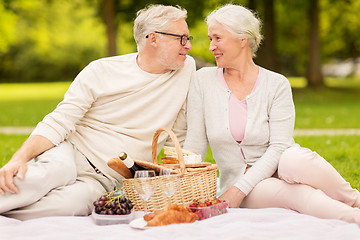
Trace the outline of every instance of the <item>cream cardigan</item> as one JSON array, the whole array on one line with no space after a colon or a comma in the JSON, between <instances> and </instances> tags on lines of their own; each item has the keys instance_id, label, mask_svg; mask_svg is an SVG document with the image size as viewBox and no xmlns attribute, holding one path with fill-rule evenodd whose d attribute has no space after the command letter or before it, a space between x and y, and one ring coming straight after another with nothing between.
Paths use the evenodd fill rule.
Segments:
<instances>
[{"instance_id":1,"label":"cream cardigan","mask_svg":"<svg viewBox=\"0 0 360 240\"><path fill-rule=\"evenodd\" d=\"M261 81L256 90L246 97L247 105L247 124L243 141L239 145L233 138L229 129L229 116L228 109L230 92L219 83L216 73L216 67L198 69L193 77L188 98L187 116L188 120L188 129L184 149L199 153L204 159L209 143L220 172L220 189L221 194L234 185L240 189L243 193L248 194L258 182L273 175L276 170L279 159L283 151L295 143L292 137L295 118L295 111L292 96L291 87L287 79L282 75L260 68L262 72ZM244 175L247 164L253 165Z\"/></svg>"},{"instance_id":2,"label":"cream cardigan","mask_svg":"<svg viewBox=\"0 0 360 240\"><path fill-rule=\"evenodd\" d=\"M31 135L41 135L47 138L56 145L67 139L100 170L109 177L119 179L121 176L107 166L107 162L110 158L117 157L121 151L125 151L135 159L151 161L151 145L154 132L159 128L164 127L172 128L180 142L184 142L186 131L186 99L192 75L195 71L195 60L188 55L182 69L161 74L152 74L142 71L136 63L137 53L126 55L106 58L94 61L81 71L69 88L65 95L63 100L52 113L48 114L37 126ZM166 135L160 135L158 148L159 152L166 140Z\"/></svg>"}]
</instances>

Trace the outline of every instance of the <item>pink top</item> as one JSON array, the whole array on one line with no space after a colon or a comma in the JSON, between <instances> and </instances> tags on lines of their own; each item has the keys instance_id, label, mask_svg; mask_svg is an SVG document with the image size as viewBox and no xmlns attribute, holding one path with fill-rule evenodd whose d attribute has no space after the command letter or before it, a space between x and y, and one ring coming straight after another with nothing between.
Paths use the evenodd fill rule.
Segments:
<instances>
[{"instance_id":1,"label":"pink top","mask_svg":"<svg viewBox=\"0 0 360 240\"><path fill-rule=\"evenodd\" d=\"M247 104L246 99L240 100L233 94L231 92L229 100L229 121L230 131L234 139L239 143L243 140L247 121ZM220 82L226 89L230 90L224 78L223 72L223 68L218 68L217 73L217 77ZM259 83L260 82L261 68L259 70L259 74L255 84L251 92L255 91L255 90Z\"/></svg>"}]
</instances>

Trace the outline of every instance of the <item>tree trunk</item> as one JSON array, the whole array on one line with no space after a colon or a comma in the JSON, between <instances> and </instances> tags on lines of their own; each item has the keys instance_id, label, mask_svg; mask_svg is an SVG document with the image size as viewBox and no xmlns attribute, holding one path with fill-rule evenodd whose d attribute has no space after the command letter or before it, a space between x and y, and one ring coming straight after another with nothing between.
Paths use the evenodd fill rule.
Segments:
<instances>
[{"instance_id":1,"label":"tree trunk","mask_svg":"<svg viewBox=\"0 0 360 240\"><path fill-rule=\"evenodd\" d=\"M274 0L266 0L262 1L264 9L264 19L263 23L264 33L264 40L262 45L259 50L258 55L256 62L260 65L268 69L275 71L279 71L277 63L277 59L275 39L276 39L275 22Z\"/></svg>"},{"instance_id":2,"label":"tree trunk","mask_svg":"<svg viewBox=\"0 0 360 240\"><path fill-rule=\"evenodd\" d=\"M310 88L320 89L320 88L324 87L324 83L323 76L321 70L320 52L319 31L319 13L318 0L309 0L310 5L309 6L310 31L309 37L309 57L307 71L307 81Z\"/></svg>"},{"instance_id":3,"label":"tree trunk","mask_svg":"<svg viewBox=\"0 0 360 240\"><path fill-rule=\"evenodd\" d=\"M256 11L256 0L248 0L248 8L254 11Z\"/></svg>"},{"instance_id":4,"label":"tree trunk","mask_svg":"<svg viewBox=\"0 0 360 240\"><path fill-rule=\"evenodd\" d=\"M113 56L117 55L117 49L116 40L117 32L116 15L115 0L103 0L103 17L106 28L106 31L108 43L108 56Z\"/></svg>"}]
</instances>

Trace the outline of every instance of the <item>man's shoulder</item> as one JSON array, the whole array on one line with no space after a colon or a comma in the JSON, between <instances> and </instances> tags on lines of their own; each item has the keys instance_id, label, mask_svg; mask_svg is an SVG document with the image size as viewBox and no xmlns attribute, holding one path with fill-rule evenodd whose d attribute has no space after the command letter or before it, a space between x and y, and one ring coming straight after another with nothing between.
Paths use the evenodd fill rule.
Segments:
<instances>
[{"instance_id":1,"label":"man's shoulder","mask_svg":"<svg viewBox=\"0 0 360 240\"><path fill-rule=\"evenodd\" d=\"M137 53L131 53L127 54L115 56L101 58L93 61L95 63L103 63L120 62L118 63L131 61L135 58L136 58Z\"/></svg>"},{"instance_id":2,"label":"man's shoulder","mask_svg":"<svg viewBox=\"0 0 360 240\"><path fill-rule=\"evenodd\" d=\"M217 69L217 67L202 67L196 71L192 80L196 85L202 85L209 86L209 83L211 86L213 82L216 81L217 77L216 73Z\"/></svg>"},{"instance_id":3,"label":"man's shoulder","mask_svg":"<svg viewBox=\"0 0 360 240\"><path fill-rule=\"evenodd\" d=\"M199 69L196 72L196 76L202 78L207 77L216 76L217 67L203 67Z\"/></svg>"},{"instance_id":4,"label":"man's shoulder","mask_svg":"<svg viewBox=\"0 0 360 240\"><path fill-rule=\"evenodd\" d=\"M194 68L194 69L196 68L195 61L193 57L189 55L187 55L186 58L184 66L184 68Z\"/></svg>"}]
</instances>

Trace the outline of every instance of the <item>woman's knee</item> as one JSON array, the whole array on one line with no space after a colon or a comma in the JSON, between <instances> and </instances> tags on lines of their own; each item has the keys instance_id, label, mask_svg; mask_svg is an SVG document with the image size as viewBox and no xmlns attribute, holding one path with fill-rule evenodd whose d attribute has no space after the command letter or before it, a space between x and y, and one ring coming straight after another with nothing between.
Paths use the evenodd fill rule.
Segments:
<instances>
[{"instance_id":1,"label":"woman's knee","mask_svg":"<svg viewBox=\"0 0 360 240\"><path fill-rule=\"evenodd\" d=\"M311 159L311 155L315 153L310 150L306 148L298 147L291 147L284 151L279 161L278 170L279 177L282 178L293 175L302 170L303 169L307 170L306 169L308 164L306 163Z\"/></svg>"},{"instance_id":2,"label":"woman's knee","mask_svg":"<svg viewBox=\"0 0 360 240\"><path fill-rule=\"evenodd\" d=\"M277 207L277 203L274 203L274 199L276 199L278 194L286 183L281 180L280 179L271 177L263 180L258 183L253 189L246 197L242 203L240 207L251 208L258 208Z\"/></svg>"}]
</instances>

